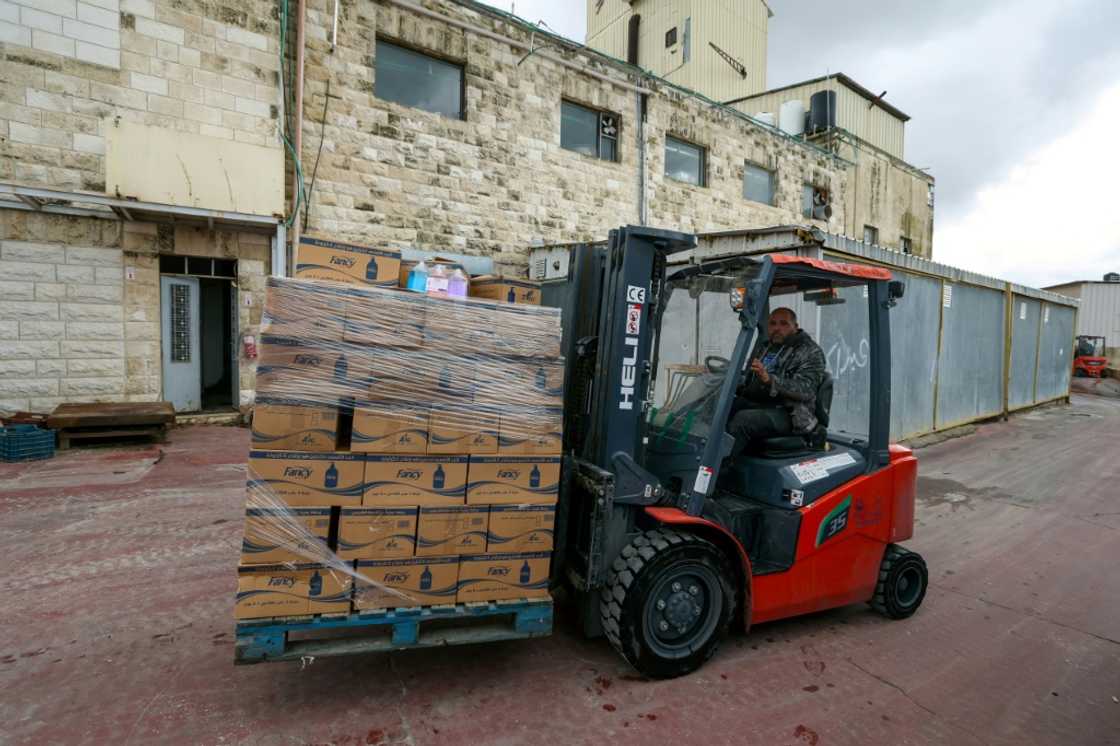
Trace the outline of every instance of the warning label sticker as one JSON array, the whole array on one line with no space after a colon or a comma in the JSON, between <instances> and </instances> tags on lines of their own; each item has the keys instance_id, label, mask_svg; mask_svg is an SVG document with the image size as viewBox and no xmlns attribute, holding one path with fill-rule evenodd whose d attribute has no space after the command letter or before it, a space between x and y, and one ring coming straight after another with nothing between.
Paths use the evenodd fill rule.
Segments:
<instances>
[{"instance_id":1,"label":"warning label sticker","mask_svg":"<svg viewBox=\"0 0 1120 746\"><path fill-rule=\"evenodd\" d=\"M626 334L630 336L636 336L640 333L640 328L642 309L642 305L633 304L635 305L629 305L627 311Z\"/></svg>"},{"instance_id":2,"label":"warning label sticker","mask_svg":"<svg viewBox=\"0 0 1120 746\"><path fill-rule=\"evenodd\" d=\"M697 475L694 485L694 491L707 495L713 473L712 467L700 466Z\"/></svg>"},{"instance_id":3,"label":"warning label sticker","mask_svg":"<svg viewBox=\"0 0 1120 746\"><path fill-rule=\"evenodd\" d=\"M828 477L828 470L816 460L812 460L791 465L789 468L791 472L799 481L803 485Z\"/></svg>"}]
</instances>

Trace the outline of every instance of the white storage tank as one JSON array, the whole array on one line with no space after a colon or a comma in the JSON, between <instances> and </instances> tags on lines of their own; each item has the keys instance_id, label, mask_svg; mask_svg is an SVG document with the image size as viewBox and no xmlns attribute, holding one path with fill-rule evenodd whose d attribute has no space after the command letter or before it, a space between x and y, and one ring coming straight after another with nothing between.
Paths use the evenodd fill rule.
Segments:
<instances>
[{"instance_id":1,"label":"white storage tank","mask_svg":"<svg viewBox=\"0 0 1120 746\"><path fill-rule=\"evenodd\" d=\"M771 126L775 126L775 116L773 112L759 112L753 115L753 118L758 121Z\"/></svg>"},{"instance_id":2,"label":"white storage tank","mask_svg":"<svg viewBox=\"0 0 1120 746\"><path fill-rule=\"evenodd\" d=\"M805 122L805 108L804 103L800 100L792 100L784 103L780 106L779 121L779 128L788 134L798 136L804 134Z\"/></svg>"}]
</instances>

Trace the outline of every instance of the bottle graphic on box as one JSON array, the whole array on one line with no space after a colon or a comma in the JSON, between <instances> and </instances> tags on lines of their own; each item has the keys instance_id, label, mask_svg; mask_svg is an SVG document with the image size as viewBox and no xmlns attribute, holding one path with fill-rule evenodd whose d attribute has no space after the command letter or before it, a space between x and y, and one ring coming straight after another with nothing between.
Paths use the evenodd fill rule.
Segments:
<instances>
[{"instance_id":1,"label":"bottle graphic on box","mask_svg":"<svg viewBox=\"0 0 1120 746\"><path fill-rule=\"evenodd\" d=\"M322 577L317 569L310 580L309 596L314 597L319 596L322 591Z\"/></svg>"},{"instance_id":2,"label":"bottle graphic on box","mask_svg":"<svg viewBox=\"0 0 1120 746\"><path fill-rule=\"evenodd\" d=\"M519 583L523 586L528 585L531 579L531 569L526 559L520 570Z\"/></svg>"},{"instance_id":3,"label":"bottle graphic on box","mask_svg":"<svg viewBox=\"0 0 1120 746\"><path fill-rule=\"evenodd\" d=\"M432 575L430 570L430 566L425 566L425 568L421 575L419 586L419 589L423 591L430 590L432 585Z\"/></svg>"},{"instance_id":4,"label":"bottle graphic on box","mask_svg":"<svg viewBox=\"0 0 1120 746\"><path fill-rule=\"evenodd\" d=\"M510 286L507 296L507 302L513 304L516 300L516 294L514 288Z\"/></svg>"},{"instance_id":5,"label":"bottle graphic on box","mask_svg":"<svg viewBox=\"0 0 1120 746\"><path fill-rule=\"evenodd\" d=\"M339 474L335 464L331 463L325 474L324 483L324 487L331 489L337 487Z\"/></svg>"},{"instance_id":6,"label":"bottle graphic on box","mask_svg":"<svg viewBox=\"0 0 1120 746\"><path fill-rule=\"evenodd\" d=\"M343 383L347 380L348 372L348 363L344 354L340 354L340 355L334 366L334 377L336 382Z\"/></svg>"},{"instance_id":7,"label":"bottle graphic on box","mask_svg":"<svg viewBox=\"0 0 1120 746\"><path fill-rule=\"evenodd\" d=\"M542 367L538 367L536 374L536 387L542 391L547 389L547 375L545 369Z\"/></svg>"},{"instance_id":8,"label":"bottle graphic on box","mask_svg":"<svg viewBox=\"0 0 1120 746\"><path fill-rule=\"evenodd\" d=\"M533 469L531 470L529 484L530 488L540 488L540 472L538 466L534 465Z\"/></svg>"},{"instance_id":9,"label":"bottle graphic on box","mask_svg":"<svg viewBox=\"0 0 1120 746\"><path fill-rule=\"evenodd\" d=\"M371 256L366 267L365 277L366 281L376 281L378 278L378 266L376 257Z\"/></svg>"},{"instance_id":10,"label":"bottle graphic on box","mask_svg":"<svg viewBox=\"0 0 1120 746\"><path fill-rule=\"evenodd\" d=\"M433 475L432 485L435 490L443 489L445 485L445 473L441 465L438 465Z\"/></svg>"}]
</instances>

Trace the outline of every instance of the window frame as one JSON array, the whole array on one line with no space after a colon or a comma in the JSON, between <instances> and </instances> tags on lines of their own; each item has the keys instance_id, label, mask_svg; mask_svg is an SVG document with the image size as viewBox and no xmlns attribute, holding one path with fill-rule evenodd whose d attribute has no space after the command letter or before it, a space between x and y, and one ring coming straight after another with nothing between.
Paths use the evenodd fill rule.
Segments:
<instances>
[{"instance_id":1,"label":"window frame","mask_svg":"<svg viewBox=\"0 0 1120 746\"><path fill-rule=\"evenodd\" d=\"M864 224L863 231L863 242L871 245L878 246L880 233L878 228L876 226L868 224ZM869 232L871 237L870 241L868 240Z\"/></svg>"},{"instance_id":2,"label":"window frame","mask_svg":"<svg viewBox=\"0 0 1120 746\"><path fill-rule=\"evenodd\" d=\"M826 205L831 205L831 198L832 196L830 187L819 186L811 182L802 182L801 199L801 214L803 218L810 220L816 220L821 222L828 223L827 219L813 217L813 192L818 190L824 192L827 197ZM809 197L808 203L809 207L807 215L805 210L806 202L806 189Z\"/></svg>"},{"instance_id":3,"label":"window frame","mask_svg":"<svg viewBox=\"0 0 1120 746\"><path fill-rule=\"evenodd\" d=\"M585 105L567 98L561 98L561 107L560 136L561 148L567 151L608 163L621 163L621 151L620 146L621 140L622 120L621 116L613 112ZM566 104L597 115L596 140L596 155L591 155L571 148L563 147L563 130L564 122L563 111ZM613 138L605 136L602 131L604 116L609 116L614 118L616 122L617 132ZM614 140L614 158L607 158L603 156L603 139Z\"/></svg>"},{"instance_id":4,"label":"window frame","mask_svg":"<svg viewBox=\"0 0 1120 746\"><path fill-rule=\"evenodd\" d=\"M905 254L909 255L913 255L913 243L911 238L904 236L900 236L900 251Z\"/></svg>"},{"instance_id":5,"label":"window frame","mask_svg":"<svg viewBox=\"0 0 1120 746\"><path fill-rule=\"evenodd\" d=\"M668 49L673 47L678 43L679 39L678 27L674 26L665 32L665 48Z\"/></svg>"},{"instance_id":6,"label":"window frame","mask_svg":"<svg viewBox=\"0 0 1120 746\"><path fill-rule=\"evenodd\" d=\"M777 196L777 173L776 169L767 168L753 161L747 160L744 164L743 187L743 198L756 204L761 204L769 206L776 206ZM769 178L769 201L760 201L753 199L747 195L747 175L750 169L756 169L767 174Z\"/></svg>"},{"instance_id":7,"label":"window frame","mask_svg":"<svg viewBox=\"0 0 1120 746\"><path fill-rule=\"evenodd\" d=\"M674 182L700 188L707 188L709 184L707 172L708 160L708 151L707 147L674 135L666 134L664 165L664 176ZM670 140L695 149L699 151L699 183L677 179L668 172L668 149Z\"/></svg>"},{"instance_id":8,"label":"window frame","mask_svg":"<svg viewBox=\"0 0 1120 746\"><path fill-rule=\"evenodd\" d=\"M406 108L421 111L455 121L466 121L468 112L466 61L457 59L431 51L392 37L377 35L375 39L375 53L373 59L374 75L373 96L379 100L394 104ZM377 45L385 44L409 52L455 67L459 70L459 117L448 116L444 113L415 106L377 95L377 80L381 77L377 75Z\"/></svg>"}]
</instances>

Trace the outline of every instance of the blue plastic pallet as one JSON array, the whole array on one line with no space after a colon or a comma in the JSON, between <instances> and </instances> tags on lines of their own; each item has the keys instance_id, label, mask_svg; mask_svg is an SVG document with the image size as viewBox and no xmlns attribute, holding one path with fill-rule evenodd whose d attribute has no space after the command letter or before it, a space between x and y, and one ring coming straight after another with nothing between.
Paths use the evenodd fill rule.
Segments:
<instances>
[{"instance_id":1,"label":"blue plastic pallet","mask_svg":"<svg viewBox=\"0 0 1120 746\"><path fill-rule=\"evenodd\" d=\"M413 648L436 647L549 636L553 625L553 602L547 599L508 601L359 612L345 615L245 620L236 624L235 662L239 664L380 652ZM290 633L341 633L348 636L323 636L316 639L289 639ZM371 634L355 636L355 632L363 630Z\"/></svg>"},{"instance_id":2,"label":"blue plastic pallet","mask_svg":"<svg viewBox=\"0 0 1120 746\"><path fill-rule=\"evenodd\" d=\"M0 429L0 461L12 462L45 459L53 457L55 449L55 431L42 429L34 425L14 425Z\"/></svg>"}]
</instances>

